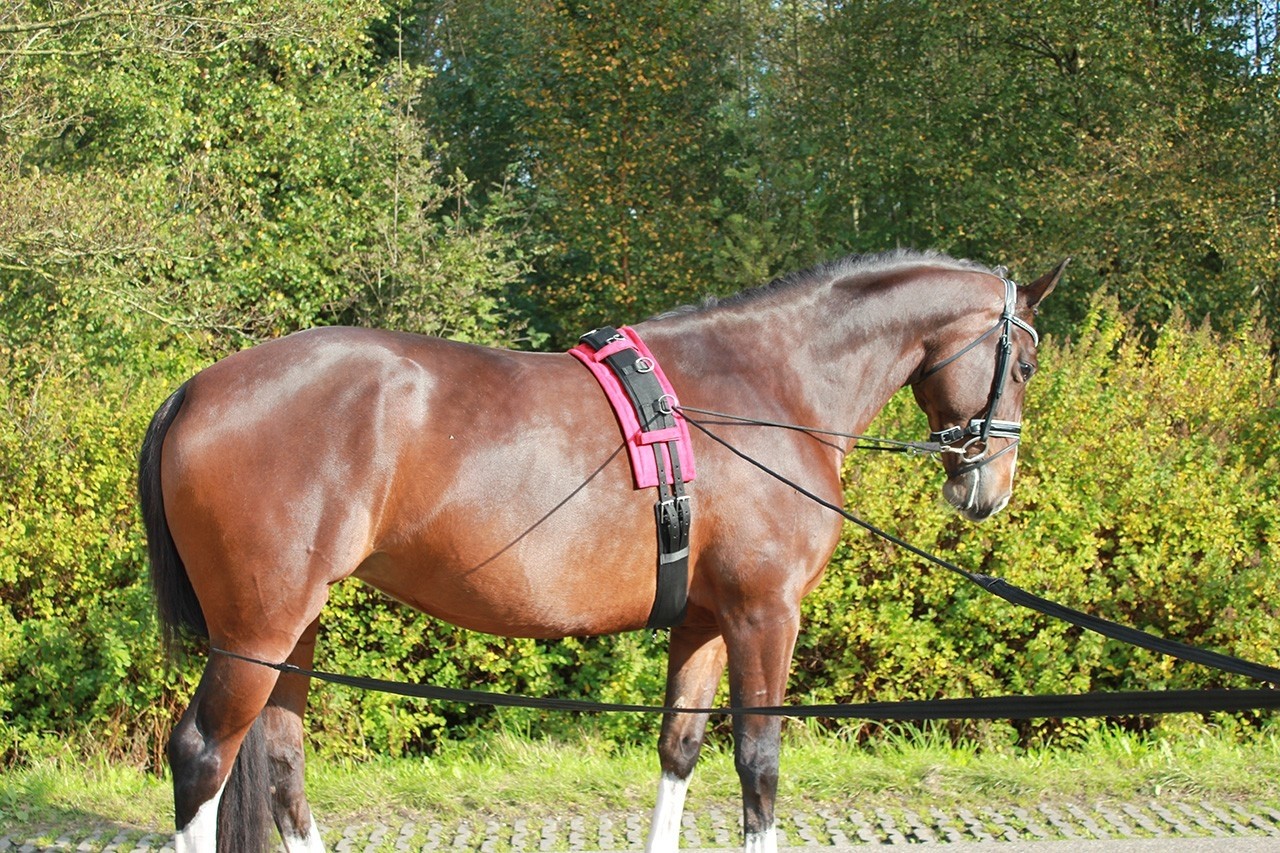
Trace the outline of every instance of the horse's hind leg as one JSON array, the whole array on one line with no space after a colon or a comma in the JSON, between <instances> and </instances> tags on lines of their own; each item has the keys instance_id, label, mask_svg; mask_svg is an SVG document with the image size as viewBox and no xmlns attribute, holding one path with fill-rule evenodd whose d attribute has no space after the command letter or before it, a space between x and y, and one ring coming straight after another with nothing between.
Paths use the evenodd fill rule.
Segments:
<instances>
[{"instance_id":1,"label":"horse's hind leg","mask_svg":"<svg viewBox=\"0 0 1280 853\"><path fill-rule=\"evenodd\" d=\"M686 792L705 737L708 718L705 714L668 714L664 718L659 745L659 754L662 771L658 795L646 848L651 853L663 853L677 849ZM697 627L692 614L685 624L672 630L670 638L666 702L669 707L707 708L712 705L726 662L725 644L716 627Z\"/></svg>"},{"instance_id":2,"label":"horse's hind leg","mask_svg":"<svg viewBox=\"0 0 1280 853\"><path fill-rule=\"evenodd\" d=\"M282 674L262 714L262 720L266 735L271 784L273 816L287 853L322 853L324 845L305 796L304 783L304 735L303 724L310 678L298 675ZM306 670L312 667L318 624L317 618L306 630L286 662Z\"/></svg>"},{"instance_id":3,"label":"horse's hind leg","mask_svg":"<svg viewBox=\"0 0 1280 853\"><path fill-rule=\"evenodd\" d=\"M177 853L220 850L252 851L264 849L267 839L261 829L268 828L265 784L256 790L250 785L263 768L256 766L262 745L262 728L253 726L275 685L277 673L267 668L215 654L209 659L196 692L169 740L168 751L174 786ZM220 826L219 815L225 793L228 807Z\"/></svg>"}]
</instances>

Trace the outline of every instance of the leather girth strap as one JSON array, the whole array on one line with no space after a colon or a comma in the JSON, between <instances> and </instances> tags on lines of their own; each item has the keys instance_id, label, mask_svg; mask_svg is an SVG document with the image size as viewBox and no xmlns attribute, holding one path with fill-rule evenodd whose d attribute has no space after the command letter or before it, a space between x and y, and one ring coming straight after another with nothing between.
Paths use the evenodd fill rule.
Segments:
<instances>
[{"instance_id":1,"label":"leather girth strap","mask_svg":"<svg viewBox=\"0 0 1280 853\"><path fill-rule=\"evenodd\" d=\"M691 500L684 490L685 478L677 439L650 443L656 465L658 498L654 508L658 545L657 587L653 606L647 621L647 628L673 628L684 620L687 607L689 541L692 517ZM598 353L608 347L615 350L601 359L616 375L634 410L642 432L675 431L676 422L670 398L655 375L653 360L643 357L633 346L615 346L628 340L613 327L601 327L582 336L580 342Z\"/></svg>"}]
</instances>

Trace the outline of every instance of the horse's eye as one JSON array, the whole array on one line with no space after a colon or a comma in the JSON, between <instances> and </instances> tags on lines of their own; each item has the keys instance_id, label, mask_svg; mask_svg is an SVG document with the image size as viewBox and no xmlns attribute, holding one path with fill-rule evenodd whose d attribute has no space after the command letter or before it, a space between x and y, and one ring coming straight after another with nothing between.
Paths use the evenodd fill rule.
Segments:
<instances>
[{"instance_id":1,"label":"horse's eye","mask_svg":"<svg viewBox=\"0 0 1280 853\"><path fill-rule=\"evenodd\" d=\"M1036 366L1025 362L1019 362L1019 367L1023 381L1028 381L1034 374L1036 370Z\"/></svg>"}]
</instances>

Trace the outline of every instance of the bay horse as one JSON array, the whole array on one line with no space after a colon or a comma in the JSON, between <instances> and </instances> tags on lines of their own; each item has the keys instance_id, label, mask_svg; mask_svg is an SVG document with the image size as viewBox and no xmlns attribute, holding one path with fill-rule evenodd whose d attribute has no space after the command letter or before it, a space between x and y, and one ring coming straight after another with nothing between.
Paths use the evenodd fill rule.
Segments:
<instances>
[{"instance_id":1,"label":"bay horse","mask_svg":"<svg viewBox=\"0 0 1280 853\"><path fill-rule=\"evenodd\" d=\"M600 635L642 629L654 601L656 552L651 493L635 490L614 414L591 373L568 354L515 352L402 333L352 328L317 328L263 343L225 358L192 377L159 407L139 454L139 484L158 610L170 650L176 637L199 636L216 649L310 669L322 610L332 584L353 576L420 610L471 630L537 639ZM1024 390L1036 366L1035 309L1057 284L1066 262L1024 288L986 267L934 253L900 251L827 263L729 298L675 311L635 325L685 406L861 433L897 390L910 385L932 428L954 452L942 454L945 499L967 518L981 521L1006 506L1012 491ZM842 520L695 432L697 477L688 487L696 511L690 540L687 616L670 634L666 706L709 708L727 665L732 705L749 708L783 704L803 598L819 581L841 534ZM303 722L309 679L213 653L166 747L174 783L177 852L263 849L273 818L287 851L320 851L324 846L303 791ZM831 502L842 503L841 466L855 440L725 422L716 431L736 448ZM735 766L741 779L746 850L772 853L781 721L772 715L734 716ZM659 740L660 778L647 849L676 850L685 793L704 739L707 715L668 714Z\"/></svg>"}]
</instances>

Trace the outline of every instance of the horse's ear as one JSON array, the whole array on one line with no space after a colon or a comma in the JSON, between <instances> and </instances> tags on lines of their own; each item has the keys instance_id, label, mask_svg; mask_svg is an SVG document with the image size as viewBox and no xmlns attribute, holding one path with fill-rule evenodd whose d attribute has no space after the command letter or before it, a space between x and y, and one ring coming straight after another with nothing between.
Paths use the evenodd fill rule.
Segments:
<instances>
[{"instance_id":1,"label":"horse's ear","mask_svg":"<svg viewBox=\"0 0 1280 853\"><path fill-rule=\"evenodd\" d=\"M1067 257L1052 271L1044 275L1023 289L1022 294L1026 301L1027 307L1034 308L1054 290L1071 258Z\"/></svg>"}]
</instances>

